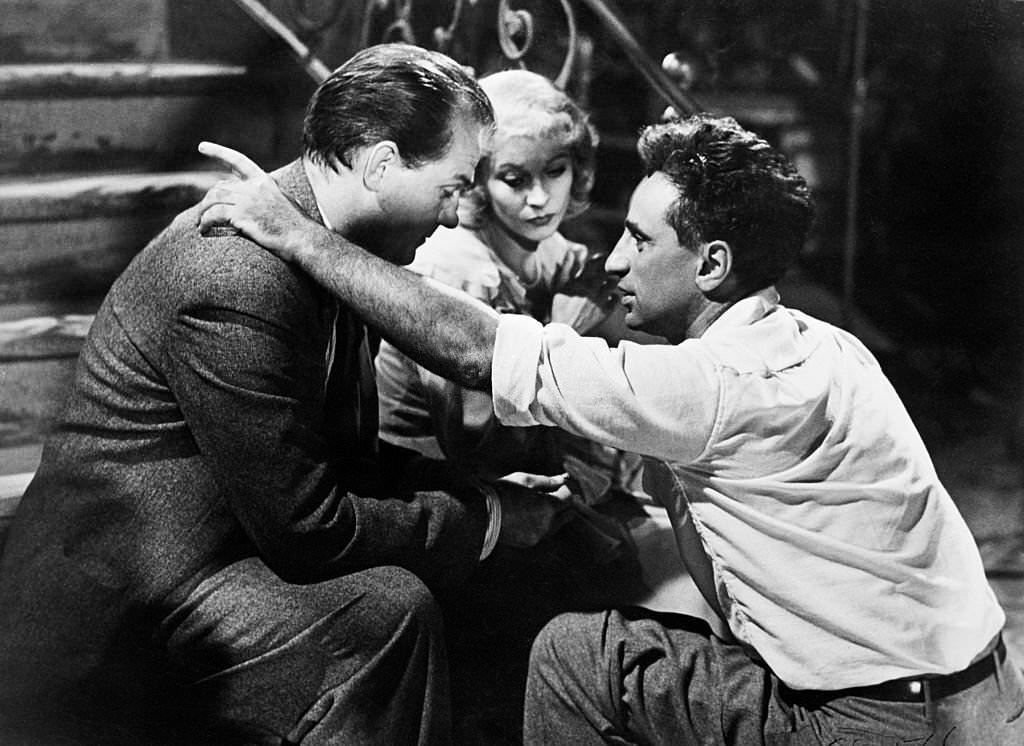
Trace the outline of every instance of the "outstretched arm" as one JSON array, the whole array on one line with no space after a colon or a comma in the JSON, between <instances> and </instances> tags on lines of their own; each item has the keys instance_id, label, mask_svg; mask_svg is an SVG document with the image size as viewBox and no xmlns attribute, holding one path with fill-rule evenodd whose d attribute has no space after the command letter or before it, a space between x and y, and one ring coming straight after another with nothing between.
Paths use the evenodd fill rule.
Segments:
<instances>
[{"instance_id":1,"label":"outstretched arm","mask_svg":"<svg viewBox=\"0 0 1024 746\"><path fill-rule=\"evenodd\" d=\"M199 151L229 167L239 178L221 181L207 192L200 205L199 225L203 234L218 226L230 225L250 239L285 260L296 263L315 280L356 311L374 329L423 366L466 387L488 390L490 386L491 362L498 315L493 309L465 294L383 260L309 218L282 193L272 178L241 152L205 141L199 145Z\"/></svg>"}]
</instances>

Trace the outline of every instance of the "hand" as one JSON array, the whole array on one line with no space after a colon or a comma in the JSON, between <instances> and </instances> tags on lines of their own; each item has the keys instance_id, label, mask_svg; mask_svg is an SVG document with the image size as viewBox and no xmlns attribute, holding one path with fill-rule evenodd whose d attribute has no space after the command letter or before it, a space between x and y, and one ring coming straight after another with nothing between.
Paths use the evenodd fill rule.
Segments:
<instances>
[{"instance_id":1,"label":"hand","mask_svg":"<svg viewBox=\"0 0 1024 746\"><path fill-rule=\"evenodd\" d=\"M543 475L524 472L514 472L501 477L501 481L516 484L529 489L549 494L560 499L567 499L573 494L568 484L569 476L568 472L557 475Z\"/></svg>"},{"instance_id":2,"label":"hand","mask_svg":"<svg viewBox=\"0 0 1024 746\"><path fill-rule=\"evenodd\" d=\"M574 276L562 285L552 300L551 321L567 324L580 334L590 334L590 330L601 324L613 312L620 306L620 296L618 289L618 278L607 273L604 268L607 254L591 252L585 263Z\"/></svg>"},{"instance_id":3,"label":"hand","mask_svg":"<svg viewBox=\"0 0 1024 746\"><path fill-rule=\"evenodd\" d=\"M553 495L535 491L506 480L500 480L492 484L498 495L502 510L502 522L498 541L508 546L526 548L534 546L544 538L554 533L571 518L570 503Z\"/></svg>"},{"instance_id":4,"label":"hand","mask_svg":"<svg viewBox=\"0 0 1024 746\"><path fill-rule=\"evenodd\" d=\"M608 252L589 250L582 266L578 267L573 275L565 278L561 284L560 292L567 295L588 297L598 305L607 305L610 300L618 300L609 296L617 296L618 277L607 272L605 268Z\"/></svg>"},{"instance_id":5,"label":"hand","mask_svg":"<svg viewBox=\"0 0 1024 746\"><path fill-rule=\"evenodd\" d=\"M552 298L551 313L551 321L568 325L575 331L582 335L589 335L592 330L606 320L619 303L619 295L606 291L604 295L593 298L580 295L558 293Z\"/></svg>"},{"instance_id":6,"label":"hand","mask_svg":"<svg viewBox=\"0 0 1024 746\"><path fill-rule=\"evenodd\" d=\"M294 261L308 243L309 231L323 228L311 219L282 192L274 180L256 164L243 154L227 147L204 141L198 147L201 153L218 161L232 170L236 178L219 181L206 194L200 203L199 228L203 235L217 234L219 228L230 226L286 261Z\"/></svg>"}]
</instances>

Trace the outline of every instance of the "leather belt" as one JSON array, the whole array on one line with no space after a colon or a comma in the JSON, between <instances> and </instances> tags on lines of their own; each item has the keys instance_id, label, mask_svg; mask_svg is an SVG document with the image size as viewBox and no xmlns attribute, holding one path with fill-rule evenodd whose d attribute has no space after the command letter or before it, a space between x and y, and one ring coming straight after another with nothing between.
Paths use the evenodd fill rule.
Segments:
<instances>
[{"instance_id":1,"label":"leather belt","mask_svg":"<svg viewBox=\"0 0 1024 746\"><path fill-rule=\"evenodd\" d=\"M840 697L856 697L895 702L926 702L943 698L963 691L995 673L997 664L1002 662L1007 653L1001 635L992 651L963 670L948 675L930 676L893 680L874 685L836 690L793 690L780 683L780 692L784 700L792 704L813 707Z\"/></svg>"}]
</instances>

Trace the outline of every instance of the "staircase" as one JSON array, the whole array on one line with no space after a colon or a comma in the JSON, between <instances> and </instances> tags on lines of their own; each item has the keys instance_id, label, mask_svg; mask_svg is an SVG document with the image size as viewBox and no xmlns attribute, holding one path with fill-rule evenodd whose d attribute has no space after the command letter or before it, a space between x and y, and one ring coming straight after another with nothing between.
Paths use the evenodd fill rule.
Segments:
<instances>
[{"instance_id":1,"label":"staircase","mask_svg":"<svg viewBox=\"0 0 1024 746\"><path fill-rule=\"evenodd\" d=\"M176 213L198 200L219 176L195 151L203 138L236 147L271 167L290 158L298 141L294 135L302 110L293 104L298 96L280 95L280 77L264 75L251 59L276 62L265 34L227 0L199 4L169 0L42 0L6 3L0 41L0 542L21 494L38 463L42 439L55 422L85 333L110 283L135 255ZM230 49L218 49L218 38L230 38ZM221 34L210 32L211 20L220 26Z\"/></svg>"}]
</instances>

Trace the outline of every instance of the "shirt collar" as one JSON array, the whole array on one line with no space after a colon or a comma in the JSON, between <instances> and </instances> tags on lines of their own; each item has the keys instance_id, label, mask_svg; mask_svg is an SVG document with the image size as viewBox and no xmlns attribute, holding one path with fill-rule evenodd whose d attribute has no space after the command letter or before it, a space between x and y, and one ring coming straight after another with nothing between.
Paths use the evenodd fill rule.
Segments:
<instances>
[{"instance_id":1,"label":"shirt collar","mask_svg":"<svg viewBox=\"0 0 1024 746\"><path fill-rule=\"evenodd\" d=\"M709 325L702 336L707 337L716 335L738 327L750 325L771 313L779 306L780 298L779 294L774 286L769 286L741 299L730 306L714 321Z\"/></svg>"},{"instance_id":2,"label":"shirt collar","mask_svg":"<svg viewBox=\"0 0 1024 746\"><path fill-rule=\"evenodd\" d=\"M314 190L310 187L312 198L323 225L331 231L336 232L328 219L324 210ZM305 159L301 159L302 170L311 186L312 181L309 177L309 171L310 165Z\"/></svg>"},{"instance_id":3,"label":"shirt collar","mask_svg":"<svg viewBox=\"0 0 1024 746\"><path fill-rule=\"evenodd\" d=\"M327 217L318 200L316 205L322 221L325 227L329 229L330 231L335 232L333 227Z\"/></svg>"}]
</instances>

